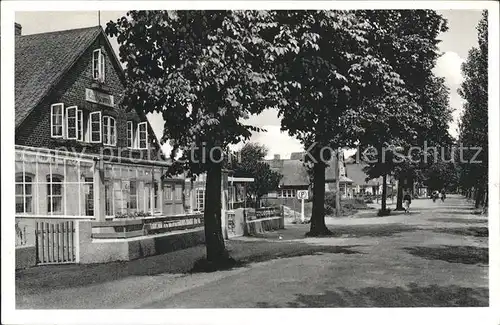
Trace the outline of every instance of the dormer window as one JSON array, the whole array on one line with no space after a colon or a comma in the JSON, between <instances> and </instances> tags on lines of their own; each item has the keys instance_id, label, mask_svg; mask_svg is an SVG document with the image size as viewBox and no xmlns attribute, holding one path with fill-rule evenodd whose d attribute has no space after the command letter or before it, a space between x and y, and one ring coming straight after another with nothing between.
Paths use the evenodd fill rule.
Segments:
<instances>
[{"instance_id":1,"label":"dormer window","mask_svg":"<svg viewBox=\"0 0 500 325\"><path fill-rule=\"evenodd\" d=\"M104 55L101 49L98 49L93 51L93 79L98 81L102 83L105 81L105 62Z\"/></svg>"}]
</instances>

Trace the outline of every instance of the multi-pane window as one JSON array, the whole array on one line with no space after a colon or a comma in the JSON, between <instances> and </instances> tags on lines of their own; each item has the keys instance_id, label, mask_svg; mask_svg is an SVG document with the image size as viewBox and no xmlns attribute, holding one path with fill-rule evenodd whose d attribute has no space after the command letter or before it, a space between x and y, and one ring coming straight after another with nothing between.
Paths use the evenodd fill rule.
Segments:
<instances>
[{"instance_id":1,"label":"multi-pane window","mask_svg":"<svg viewBox=\"0 0 500 325\"><path fill-rule=\"evenodd\" d=\"M62 211L63 196L62 195L62 176L52 175L52 178L49 174L47 177L47 211L50 213L61 213Z\"/></svg>"},{"instance_id":2,"label":"multi-pane window","mask_svg":"<svg viewBox=\"0 0 500 325\"><path fill-rule=\"evenodd\" d=\"M63 103L57 103L59 104L55 104L51 105L51 137L63 137L64 105Z\"/></svg>"},{"instance_id":3,"label":"multi-pane window","mask_svg":"<svg viewBox=\"0 0 500 325\"><path fill-rule=\"evenodd\" d=\"M130 148L134 148L135 146L135 140L134 123L131 121L127 121L127 147Z\"/></svg>"},{"instance_id":4,"label":"multi-pane window","mask_svg":"<svg viewBox=\"0 0 500 325\"><path fill-rule=\"evenodd\" d=\"M110 216L113 215L112 206L112 183L108 180L106 180L105 183L105 189L104 187L105 193L105 214L106 216Z\"/></svg>"},{"instance_id":5,"label":"multi-pane window","mask_svg":"<svg viewBox=\"0 0 500 325\"><path fill-rule=\"evenodd\" d=\"M116 146L116 123L114 118L109 116L104 116L103 121L103 142L105 145L109 145Z\"/></svg>"},{"instance_id":6,"label":"multi-pane window","mask_svg":"<svg viewBox=\"0 0 500 325\"><path fill-rule=\"evenodd\" d=\"M147 122L142 122L138 124L138 145L139 149L147 149L147 135L148 137L147 128Z\"/></svg>"},{"instance_id":7,"label":"multi-pane window","mask_svg":"<svg viewBox=\"0 0 500 325\"><path fill-rule=\"evenodd\" d=\"M296 195L296 191L293 189L285 189L281 190L279 197L282 198L294 198Z\"/></svg>"},{"instance_id":8,"label":"multi-pane window","mask_svg":"<svg viewBox=\"0 0 500 325\"><path fill-rule=\"evenodd\" d=\"M154 210L158 209L158 182L155 181L152 190L150 186L150 195L154 196L152 197L154 205ZM148 203L148 209L151 209L151 200L149 200ZM151 184L148 185L151 186Z\"/></svg>"},{"instance_id":9,"label":"multi-pane window","mask_svg":"<svg viewBox=\"0 0 500 325\"><path fill-rule=\"evenodd\" d=\"M205 189L199 188L197 189L196 190L196 209L199 211L203 211L204 209L205 193Z\"/></svg>"},{"instance_id":10,"label":"multi-pane window","mask_svg":"<svg viewBox=\"0 0 500 325\"><path fill-rule=\"evenodd\" d=\"M177 201L181 201L182 199L182 186L179 184L175 185L174 186L174 200Z\"/></svg>"},{"instance_id":11,"label":"multi-pane window","mask_svg":"<svg viewBox=\"0 0 500 325\"><path fill-rule=\"evenodd\" d=\"M137 208L137 181L133 180L131 180L130 183L129 192L130 190L129 201L129 208L132 210L136 210Z\"/></svg>"},{"instance_id":12,"label":"multi-pane window","mask_svg":"<svg viewBox=\"0 0 500 325\"><path fill-rule=\"evenodd\" d=\"M93 177L86 177L85 180L85 188L86 186L85 193L85 215L88 216L93 216L94 214L94 200L93 195L94 197L93 186Z\"/></svg>"},{"instance_id":13,"label":"multi-pane window","mask_svg":"<svg viewBox=\"0 0 500 325\"><path fill-rule=\"evenodd\" d=\"M83 110L79 109L77 111L77 123L78 135L77 140L80 141L84 141L84 117Z\"/></svg>"},{"instance_id":14,"label":"multi-pane window","mask_svg":"<svg viewBox=\"0 0 500 325\"><path fill-rule=\"evenodd\" d=\"M25 174L23 178L23 173L18 173L20 174L16 174L15 181L15 189L16 213L33 213L33 201L32 190L33 176Z\"/></svg>"},{"instance_id":15,"label":"multi-pane window","mask_svg":"<svg viewBox=\"0 0 500 325\"><path fill-rule=\"evenodd\" d=\"M78 136L78 114L78 110L76 106L66 107L66 131L67 139L71 139L76 140Z\"/></svg>"},{"instance_id":16,"label":"multi-pane window","mask_svg":"<svg viewBox=\"0 0 500 325\"><path fill-rule=\"evenodd\" d=\"M165 184L164 190L165 200L168 201L173 201L173 189L171 184L167 184L166 186Z\"/></svg>"},{"instance_id":17,"label":"multi-pane window","mask_svg":"<svg viewBox=\"0 0 500 325\"><path fill-rule=\"evenodd\" d=\"M142 122L137 124L132 121L127 121L127 147L134 149L148 149L148 135L147 122Z\"/></svg>"},{"instance_id":18,"label":"multi-pane window","mask_svg":"<svg viewBox=\"0 0 500 325\"><path fill-rule=\"evenodd\" d=\"M93 78L98 81L103 82L105 81L105 60L104 55L101 49L98 49L93 52Z\"/></svg>"},{"instance_id":19,"label":"multi-pane window","mask_svg":"<svg viewBox=\"0 0 500 325\"><path fill-rule=\"evenodd\" d=\"M90 127L90 142L95 143L101 142L102 125L101 124L101 112L91 112L90 115L89 121Z\"/></svg>"}]
</instances>

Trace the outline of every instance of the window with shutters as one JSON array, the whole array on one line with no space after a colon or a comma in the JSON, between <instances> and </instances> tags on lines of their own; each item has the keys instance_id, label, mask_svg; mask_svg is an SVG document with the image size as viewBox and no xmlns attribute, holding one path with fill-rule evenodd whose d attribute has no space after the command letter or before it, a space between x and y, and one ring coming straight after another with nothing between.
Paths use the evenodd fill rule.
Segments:
<instances>
[{"instance_id":1,"label":"window with shutters","mask_svg":"<svg viewBox=\"0 0 500 325\"><path fill-rule=\"evenodd\" d=\"M90 127L89 126L90 132L90 142L93 143L99 143L102 141L101 137L102 133L101 114L101 112L94 112L90 113L89 123Z\"/></svg>"},{"instance_id":2,"label":"window with shutters","mask_svg":"<svg viewBox=\"0 0 500 325\"><path fill-rule=\"evenodd\" d=\"M63 137L64 105L63 103L58 103L56 104L52 104L51 107L51 137L56 138L61 138Z\"/></svg>"},{"instance_id":3,"label":"window with shutters","mask_svg":"<svg viewBox=\"0 0 500 325\"><path fill-rule=\"evenodd\" d=\"M138 148L141 149L147 149L147 141L148 137L147 126L147 122L142 122L138 124Z\"/></svg>"},{"instance_id":4,"label":"window with shutters","mask_svg":"<svg viewBox=\"0 0 500 325\"><path fill-rule=\"evenodd\" d=\"M79 109L77 111L77 118L78 138L77 136L78 141L84 141L85 128L84 127L84 115L83 110Z\"/></svg>"},{"instance_id":5,"label":"window with shutters","mask_svg":"<svg viewBox=\"0 0 500 325\"><path fill-rule=\"evenodd\" d=\"M76 106L66 107L66 138L70 140L76 140L78 137L78 110Z\"/></svg>"},{"instance_id":6,"label":"window with shutters","mask_svg":"<svg viewBox=\"0 0 500 325\"><path fill-rule=\"evenodd\" d=\"M116 122L114 118L109 116L104 116L103 119L103 143L106 145L116 146Z\"/></svg>"}]
</instances>

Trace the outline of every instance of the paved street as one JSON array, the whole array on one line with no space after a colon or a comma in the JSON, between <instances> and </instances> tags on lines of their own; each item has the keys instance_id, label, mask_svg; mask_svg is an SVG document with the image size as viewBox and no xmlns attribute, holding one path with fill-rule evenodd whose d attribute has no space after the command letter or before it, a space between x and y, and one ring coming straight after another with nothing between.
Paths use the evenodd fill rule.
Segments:
<instances>
[{"instance_id":1,"label":"paved street","mask_svg":"<svg viewBox=\"0 0 500 325\"><path fill-rule=\"evenodd\" d=\"M204 255L204 247L197 247L165 255L124 263L111 263L104 265L77 265L36 267L16 273L16 295L18 308L133 308L258 307L361 307L432 306L488 306L488 240L487 217L475 213L472 204L458 196L451 196L445 202L422 199L413 201L411 215L396 212L388 217L376 217L376 210L365 211L353 217L326 220L335 236L327 238L303 238L309 225L287 225L287 229L279 233L271 233L261 238L245 238L227 242L232 256L242 261L245 265L231 270L209 273L188 273L194 261Z\"/></svg>"}]
</instances>

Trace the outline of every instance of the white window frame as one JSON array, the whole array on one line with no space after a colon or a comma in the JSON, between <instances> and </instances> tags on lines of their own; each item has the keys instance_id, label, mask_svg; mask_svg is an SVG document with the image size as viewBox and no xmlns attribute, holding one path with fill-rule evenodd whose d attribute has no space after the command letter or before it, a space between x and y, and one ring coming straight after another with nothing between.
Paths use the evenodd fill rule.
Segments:
<instances>
[{"instance_id":1,"label":"white window frame","mask_svg":"<svg viewBox=\"0 0 500 325\"><path fill-rule=\"evenodd\" d=\"M64 189L64 177L60 175L54 174L50 174L46 176L47 180L47 212L49 215L58 214L63 214L65 194ZM61 202L59 209L60 210L54 211L54 199L60 198ZM61 188L60 194L53 194L53 188L54 184L60 184ZM55 178L59 181L54 181Z\"/></svg>"},{"instance_id":2,"label":"white window frame","mask_svg":"<svg viewBox=\"0 0 500 325\"><path fill-rule=\"evenodd\" d=\"M16 202L16 214L34 214L34 195L33 195L36 184L34 181L36 175L29 173L24 172L20 172L15 174L16 180L16 184L15 182L16 188L15 196ZM17 199L22 197L23 203L23 207L22 211L17 211ZM22 193L17 193L17 187L18 185L22 186ZM19 183L18 178L19 177L23 178ZM30 190L30 194L27 193L28 186ZM29 206L29 212L27 207Z\"/></svg>"},{"instance_id":3,"label":"white window frame","mask_svg":"<svg viewBox=\"0 0 500 325\"><path fill-rule=\"evenodd\" d=\"M180 184L173 184L172 190L173 194L173 201L182 201L182 185Z\"/></svg>"},{"instance_id":4,"label":"white window frame","mask_svg":"<svg viewBox=\"0 0 500 325\"><path fill-rule=\"evenodd\" d=\"M54 138L63 138L64 136L64 103L56 103L51 105L51 112L50 117L51 121L50 126L51 124L51 137ZM60 124L61 130L61 134L59 135L55 135L54 132L54 127L60 125L55 125L54 122L54 110L57 106L61 108L60 112L61 118L61 126Z\"/></svg>"},{"instance_id":5,"label":"white window frame","mask_svg":"<svg viewBox=\"0 0 500 325\"><path fill-rule=\"evenodd\" d=\"M68 140L77 140L78 138L79 131L78 126L79 125L78 120L78 107L76 106L68 106L70 107L66 107L66 136ZM70 118L74 118L75 132L74 136L70 136ZM69 115L70 110L74 110L74 117L70 117L70 113Z\"/></svg>"},{"instance_id":6,"label":"white window frame","mask_svg":"<svg viewBox=\"0 0 500 325\"><path fill-rule=\"evenodd\" d=\"M159 185L158 181L155 180L154 182L150 182L146 184L146 188L150 189L149 190L148 205L147 203L148 210L153 210L151 211L157 212L160 210L159 207ZM154 204L154 208L151 208L151 200L152 200Z\"/></svg>"},{"instance_id":7,"label":"white window frame","mask_svg":"<svg viewBox=\"0 0 500 325\"><path fill-rule=\"evenodd\" d=\"M77 122L78 126L77 139L79 141L83 141L85 140L84 127L84 115L83 110L79 109L77 109Z\"/></svg>"},{"instance_id":8,"label":"white window frame","mask_svg":"<svg viewBox=\"0 0 500 325\"><path fill-rule=\"evenodd\" d=\"M93 51L92 63L92 67L93 79L102 82L106 81L105 80L105 62L104 55L101 49L97 49ZM96 64L97 62L97 67L95 66Z\"/></svg>"},{"instance_id":9,"label":"white window frame","mask_svg":"<svg viewBox=\"0 0 500 325\"><path fill-rule=\"evenodd\" d=\"M166 183L168 184L164 184L164 193L165 201L168 202L173 202L174 200L174 185L171 183Z\"/></svg>"},{"instance_id":10,"label":"white window frame","mask_svg":"<svg viewBox=\"0 0 500 325\"><path fill-rule=\"evenodd\" d=\"M137 148L137 129L136 124L132 121L127 121L127 148L133 149ZM130 146L129 144L130 142Z\"/></svg>"},{"instance_id":11,"label":"white window frame","mask_svg":"<svg viewBox=\"0 0 500 325\"><path fill-rule=\"evenodd\" d=\"M116 130L117 132L116 120L114 117L108 116L104 116L103 119L103 144L106 145L112 146L116 146L117 142L117 137ZM111 121L113 122L113 126L111 126ZM113 133L113 138L112 136Z\"/></svg>"},{"instance_id":12,"label":"white window frame","mask_svg":"<svg viewBox=\"0 0 500 325\"><path fill-rule=\"evenodd\" d=\"M196 210L200 211L203 210L204 210L205 196L205 189L203 188L196 188L195 193L195 198ZM201 196L200 194L201 192Z\"/></svg>"},{"instance_id":13,"label":"white window frame","mask_svg":"<svg viewBox=\"0 0 500 325\"><path fill-rule=\"evenodd\" d=\"M148 133L147 122L140 122L142 123L138 123L137 130L137 148L140 149L148 149ZM145 135L145 147L141 147L141 133L146 134ZM144 130L141 132L141 126L144 126Z\"/></svg>"},{"instance_id":14,"label":"white window frame","mask_svg":"<svg viewBox=\"0 0 500 325\"><path fill-rule=\"evenodd\" d=\"M135 212L139 211L139 181L136 179L130 179L129 181L128 198L128 202L127 206L128 210L127 212ZM135 189L134 194L132 194L132 187ZM136 205L133 209L132 205ZM133 186L131 185L134 184Z\"/></svg>"},{"instance_id":15,"label":"white window frame","mask_svg":"<svg viewBox=\"0 0 500 325\"><path fill-rule=\"evenodd\" d=\"M102 141L102 113L99 111L95 112L91 112L89 115L89 126L90 138L89 136L90 143L101 143ZM94 131L93 126L94 128L92 116L97 115L99 116L99 140L95 140L94 141L93 136Z\"/></svg>"}]
</instances>

